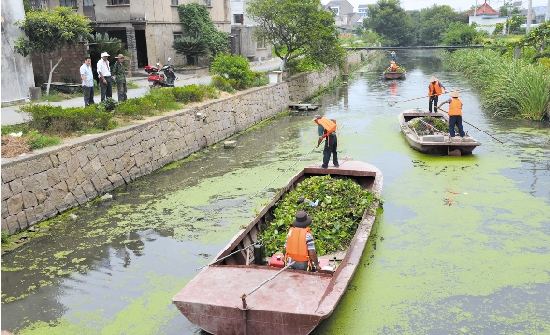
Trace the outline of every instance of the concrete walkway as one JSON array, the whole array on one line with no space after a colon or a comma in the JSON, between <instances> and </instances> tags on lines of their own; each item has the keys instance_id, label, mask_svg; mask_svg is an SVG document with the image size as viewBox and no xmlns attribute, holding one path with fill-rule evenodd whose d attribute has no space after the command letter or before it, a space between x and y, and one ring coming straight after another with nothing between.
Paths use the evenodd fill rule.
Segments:
<instances>
[{"instance_id":1,"label":"concrete walkway","mask_svg":"<svg viewBox=\"0 0 550 335\"><path fill-rule=\"evenodd\" d=\"M17 106L1 107L1 125L12 125L26 122L28 119L28 115L17 112L21 105L15 105ZM185 75L176 73L177 79L174 86L184 86L194 84L198 84L209 85L211 82L211 75ZM139 86L139 88L129 89L127 95L128 98L133 98L143 96L149 92L149 84L146 77L134 77L127 80L131 80ZM265 72L273 70L279 70L281 61L278 57L267 61L257 62L251 62L250 65L251 70L259 72ZM58 102L50 102L51 105L60 106L64 108L73 107L83 107L84 105L83 97L79 97ZM95 94L94 99L97 104L100 100L100 96ZM117 100L117 94L114 92L112 98ZM40 104L46 104L49 102L40 102Z\"/></svg>"}]
</instances>

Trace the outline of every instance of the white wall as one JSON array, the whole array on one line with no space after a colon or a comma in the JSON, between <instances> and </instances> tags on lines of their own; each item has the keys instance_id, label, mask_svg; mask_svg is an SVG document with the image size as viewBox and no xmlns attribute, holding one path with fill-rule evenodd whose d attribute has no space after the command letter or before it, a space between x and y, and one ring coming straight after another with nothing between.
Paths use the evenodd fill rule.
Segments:
<instances>
[{"instance_id":1,"label":"white wall","mask_svg":"<svg viewBox=\"0 0 550 335\"><path fill-rule=\"evenodd\" d=\"M24 57L14 51L14 42L19 36L24 34L22 30L12 23L17 20L24 20L25 16L23 4L23 1L1 1L1 31L1 99L2 103L26 99L29 95L29 87L34 87L34 79L31 60L30 56Z\"/></svg>"}]
</instances>

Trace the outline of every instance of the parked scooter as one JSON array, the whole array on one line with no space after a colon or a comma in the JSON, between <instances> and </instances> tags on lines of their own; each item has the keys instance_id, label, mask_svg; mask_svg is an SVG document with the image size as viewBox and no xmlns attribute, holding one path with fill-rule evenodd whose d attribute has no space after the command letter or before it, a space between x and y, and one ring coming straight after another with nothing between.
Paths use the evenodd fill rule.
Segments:
<instances>
[{"instance_id":1,"label":"parked scooter","mask_svg":"<svg viewBox=\"0 0 550 335\"><path fill-rule=\"evenodd\" d=\"M172 57L168 57L168 64L162 66L159 71L160 64L158 62L156 66L145 66L145 71L149 74L148 77L149 84L151 88L169 87L173 87L176 79L177 79L174 72L174 66L169 63ZM158 73L162 71L164 73Z\"/></svg>"}]
</instances>

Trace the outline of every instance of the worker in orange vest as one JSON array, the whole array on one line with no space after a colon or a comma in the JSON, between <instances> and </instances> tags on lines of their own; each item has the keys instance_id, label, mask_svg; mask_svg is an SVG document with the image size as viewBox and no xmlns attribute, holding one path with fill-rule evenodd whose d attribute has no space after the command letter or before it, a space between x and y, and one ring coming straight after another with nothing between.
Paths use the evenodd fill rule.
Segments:
<instances>
[{"instance_id":1,"label":"worker in orange vest","mask_svg":"<svg viewBox=\"0 0 550 335\"><path fill-rule=\"evenodd\" d=\"M327 118L316 115L313 121L317 123L318 127L318 132L319 136L317 146L318 147L323 140L326 139L324 148L323 153L323 159L322 168L328 168L328 164L332 153L334 167L339 167L337 155L337 140L336 131L337 127L334 119L331 120Z\"/></svg>"},{"instance_id":2,"label":"worker in orange vest","mask_svg":"<svg viewBox=\"0 0 550 335\"><path fill-rule=\"evenodd\" d=\"M288 233L283 252L285 256L285 264L293 263L289 268L308 271L314 271L320 268L312 234L308 226L312 223L312 218L304 211L298 211L296 216Z\"/></svg>"},{"instance_id":3,"label":"worker in orange vest","mask_svg":"<svg viewBox=\"0 0 550 335\"><path fill-rule=\"evenodd\" d=\"M430 78L429 93L428 91L429 99L429 112L432 112L432 103L434 108L435 107L436 107L438 103L438 98L442 93L446 93L446 89L441 83L438 79L433 76Z\"/></svg>"},{"instance_id":4,"label":"worker in orange vest","mask_svg":"<svg viewBox=\"0 0 550 335\"><path fill-rule=\"evenodd\" d=\"M389 68L391 72L392 71L394 72L397 71L398 67L395 61L392 60Z\"/></svg>"},{"instance_id":5,"label":"worker in orange vest","mask_svg":"<svg viewBox=\"0 0 550 335\"><path fill-rule=\"evenodd\" d=\"M462 138L466 135L463 129L462 118L462 111L463 103L457 98L461 95L456 91L453 91L450 95L450 99L441 103L437 108L441 106L446 103L449 103L449 108L448 112L449 118L449 129L450 137L453 138L455 137L455 131L454 129L455 125L458 127L460 136Z\"/></svg>"}]
</instances>

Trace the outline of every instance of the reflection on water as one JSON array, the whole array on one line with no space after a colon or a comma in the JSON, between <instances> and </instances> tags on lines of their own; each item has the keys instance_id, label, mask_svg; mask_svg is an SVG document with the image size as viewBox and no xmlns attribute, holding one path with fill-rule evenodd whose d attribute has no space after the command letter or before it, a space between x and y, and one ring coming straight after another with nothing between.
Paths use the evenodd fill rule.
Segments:
<instances>
[{"instance_id":1,"label":"reflection on water","mask_svg":"<svg viewBox=\"0 0 550 335\"><path fill-rule=\"evenodd\" d=\"M382 78L385 60L375 70L359 74L346 86L338 88L322 98L321 112L298 112L275 119L262 126L236 136L238 147L226 150L219 144L113 192L113 199L106 202L94 202L75 210L76 220L57 218L52 221L52 234L2 257L2 328L25 334L199 334L200 330L189 323L171 304L171 299L196 273L197 268L209 262L261 205L300 168L321 159L321 150L312 152L268 187L268 191L254 195L313 148L317 139L311 115L319 113L338 120L340 126L339 155L370 162L384 172L384 212L378 218L360 267L349 290L333 315L316 330L314 334L489 333L514 331L536 333L549 328L550 221L547 214L550 196L550 129L547 123L496 119L483 111L477 94L462 75L448 71L432 51L399 52L399 63L407 69L406 80L386 80ZM449 88L463 88L464 119L505 142L500 144L484 133L469 127L465 129L484 144L469 157L430 157L411 150L399 130L397 115L401 110L427 106L428 79L433 74Z\"/></svg>"}]
</instances>

